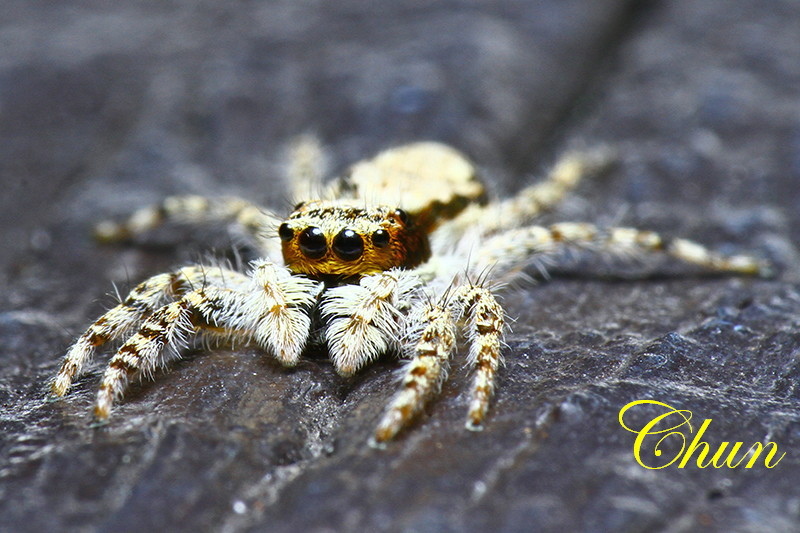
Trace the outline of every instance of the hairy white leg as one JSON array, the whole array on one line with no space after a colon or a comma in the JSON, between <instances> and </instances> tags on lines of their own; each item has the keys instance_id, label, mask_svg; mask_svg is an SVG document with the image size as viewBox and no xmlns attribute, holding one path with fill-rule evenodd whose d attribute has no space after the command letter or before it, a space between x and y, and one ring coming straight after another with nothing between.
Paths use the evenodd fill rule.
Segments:
<instances>
[{"instance_id":1,"label":"hairy white leg","mask_svg":"<svg viewBox=\"0 0 800 533\"><path fill-rule=\"evenodd\" d=\"M492 268L498 273L504 273L533 263L538 265L542 271L548 262L570 250L586 250L614 257L641 257L648 254L662 254L688 264L696 265L713 272L768 276L772 272L767 262L747 255L728 256L714 252L699 244L685 239L665 239L653 232L624 227L600 228L592 224L567 222L547 226L532 226L511 230L485 240L477 251L475 264L477 269Z\"/></svg>"},{"instance_id":2,"label":"hairy white leg","mask_svg":"<svg viewBox=\"0 0 800 533\"><path fill-rule=\"evenodd\" d=\"M151 376L157 368L165 366L170 360L178 358L182 350L187 347L191 336L204 328L224 328L228 319L228 310L236 307L237 302L243 298L242 293L229 289L209 287L185 293L181 298L158 309L145 320L137 332L124 343L110 361L102 380L97 396L94 413L99 420L108 418L114 401L122 396L131 380L142 375ZM238 334L232 329L230 335ZM240 334L247 336L247 332Z\"/></svg>"},{"instance_id":3,"label":"hairy white leg","mask_svg":"<svg viewBox=\"0 0 800 533\"><path fill-rule=\"evenodd\" d=\"M144 207L136 211L128 218L120 222L104 221L95 226L95 237L102 242L121 242L133 240L163 225L172 224L195 225L199 226L212 224L229 226L233 234L242 236L257 246L264 256L276 260L280 259L280 244L277 238L269 238L277 233L277 228L280 222L279 217L264 208L244 199L232 197L210 198L194 195L166 197L160 204Z\"/></svg>"},{"instance_id":4,"label":"hairy white leg","mask_svg":"<svg viewBox=\"0 0 800 533\"><path fill-rule=\"evenodd\" d=\"M300 275L293 275L285 267L263 260L253 261L249 285L246 296L231 312L229 323L235 329L252 331L254 340L274 355L283 365L292 366L297 363L308 339L311 323L309 312L323 288L323 284Z\"/></svg>"},{"instance_id":5,"label":"hairy white leg","mask_svg":"<svg viewBox=\"0 0 800 533\"><path fill-rule=\"evenodd\" d=\"M456 336L455 321L450 307L445 300L438 303L426 303L419 317L422 327L419 338L414 347L412 357L405 367L401 389L390 403L377 427L370 444L380 446L391 439L417 415L429 397L437 391L445 378L449 358L454 349Z\"/></svg>"},{"instance_id":6,"label":"hairy white leg","mask_svg":"<svg viewBox=\"0 0 800 533\"><path fill-rule=\"evenodd\" d=\"M122 337L158 308L188 291L211 284L223 286L240 284L246 279L242 274L218 267L206 267L197 265L180 269L173 272L154 276L136 286L122 302L98 318L70 348L65 356L57 376L51 383L51 391L58 396L63 396L69 388L73 380L93 358L99 348L106 343Z\"/></svg>"},{"instance_id":7,"label":"hairy white leg","mask_svg":"<svg viewBox=\"0 0 800 533\"><path fill-rule=\"evenodd\" d=\"M415 274L398 268L363 277L357 285L344 285L330 289L325 294L321 306L322 315L326 318L327 325L325 335L334 366L341 375L348 376L353 374L363 366L391 348L399 347L400 338L405 328L405 313L411 306L420 282Z\"/></svg>"},{"instance_id":8,"label":"hairy white leg","mask_svg":"<svg viewBox=\"0 0 800 533\"><path fill-rule=\"evenodd\" d=\"M467 339L470 344L469 363L475 370L472 398L468 413L466 427L471 430L480 430L493 393L496 373L502 361L501 348L504 323L504 313L491 291L484 287L470 283L460 287L442 297L439 302L426 304L418 318L421 325L411 358L404 369L401 389L392 400L378 425L371 444L380 445L391 439L420 412L429 398L438 391L446 376L449 359L455 347L456 333L455 328L457 319L462 315L466 317L465 330Z\"/></svg>"},{"instance_id":9,"label":"hairy white leg","mask_svg":"<svg viewBox=\"0 0 800 533\"><path fill-rule=\"evenodd\" d=\"M472 399L469 407L466 426L469 430L480 430L494 391L495 376L502 361L501 346L505 319L503 310L490 290L484 287L470 284L461 287L454 292L454 299L466 318L465 333L470 345L468 362L475 370Z\"/></svg>"},{"instance_id":10,"label":"hairy white leg","mask_svg":"<svg viewBox=\"0 0 800 533\"><path fill-rule=\"evenodd\" d=\"M553 209L586 176L600 172L614 162L616 157L615 153L609 147L598 147L591 150L567 152L557 161L543 181L524 188L511 198L484 206L472 204L453 220L442 225L439 233L449 240L471 228L479 228L482 234L490 234L504 229L517 227L533 218Z\"/></svg>"}]
</instances>

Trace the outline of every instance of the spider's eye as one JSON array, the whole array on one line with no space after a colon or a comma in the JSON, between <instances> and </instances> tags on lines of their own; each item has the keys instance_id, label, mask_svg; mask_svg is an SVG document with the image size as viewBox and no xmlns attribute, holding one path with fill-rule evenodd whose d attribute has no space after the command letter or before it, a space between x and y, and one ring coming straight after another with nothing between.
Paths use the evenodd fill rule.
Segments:
<instances>
[{"instance_id":1,"label":"spider's eye","mask_svg":"<svg viewBox=\"0 0 800 533\"><path fill-rule=\"evenodd\" d=\"M354 260L361 256L364 248L361 236L351 229L344 229L334 238L332 247L337 256L343 260L348 261Z\"/></svg>"},{"instance_id":2,"label":"spider's eye","mask_svg":"<svg viewBox=\"0 0 800 533\"><path fill-rule=\"evenodd\" d=\"M407 212L401 209L396 209L394 212L395 216L397 216L404 225L408 225L409 217Z\"/></svg>"},{"instance_id":3,"label":"spider's eye","mask_svg":"<svg viewBox=\"0 0 800 533\"><path fill-rule=\"evenodd\" d=\"M372 242L375 247L382 248L388 245L390 241L390 235L386 230L380 229L375 231L372 235Z\"/></svg>"},{"instance_id":4,"label":"spider's eye","mask_svg":"<svg viewBox=\"0 0 800 533\"><path fill-rule=\"evenodd\" d=\"M321 258L327 252L327 243L324 234L320 228L314 227L309 227L300 234L298 241L300 249L308 258L313 259Z\"/></svg>"},{"instance_id":5,"label":"spider's eye","mask_svg":"<svg viewBox=\"0 0 800 533\"><path fill-rule=\"evenodd\" d=\"M280 236L281 241L286 242L292 239L294 235L294 231L289 227L287 223L283 222L280 226L278 230L279 238Z\"/></svg>"}]
</instances>

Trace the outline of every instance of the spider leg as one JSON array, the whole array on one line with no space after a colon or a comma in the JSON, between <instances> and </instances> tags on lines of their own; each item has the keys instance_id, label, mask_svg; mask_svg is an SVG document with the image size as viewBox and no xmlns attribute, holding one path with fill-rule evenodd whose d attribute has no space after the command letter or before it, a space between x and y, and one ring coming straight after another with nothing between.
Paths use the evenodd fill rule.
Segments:
<instances>
[{"instance_id":1,"label":"spider leg","mask_svg":"<svg viewBox=\"0 0 800 533\"><path fill-rule=\"evenodd\" d=\"M567 222L546 226L530 226L509 231L486 240L478 251L476 264L481 268L491 267L500 273L512 270L519 265L539 261L538 265L544 274L545 262L552 261L570 250L586 250L623 258L647 255L665 255L684 263L698 266L712 272L722 272L749 275L769 276L772 270L767 262L747 255L726 255L715 252L695 242L681 238L667 239L654 232L624 227L600 228L592 224Z\"/></svg>"},{"instance_id":2,"label":"spider leg","mask_svg":"<svg viewBox=\"0 0 800 533\"><path fill-rule=\"evenodd\" d=\"M252 262L252 270L250 274L250 284L242 301L233 311L229 322L234 329L252 331L255 342L275 355L283 365L292 366L297 363L308 339L311 325L309 310L315 303L324 286L323 284L300 275L293 275L286 268L263 259Z\"/></svg>"},{"instance_id":3,"label":"spider leg","mask_svg":"<svg viewBox=\"0 0 800 533\"><path fill-rule=\"evenodd\" d=\"M420 283L419 278L411 272L399 268L363 277L357 285L344 285L327 290L321 305L322 314L328 324L325 333L332 361L338 373L349 377L366 364L391 348L400 346L400 338L405 326L404 312L410 307Z\"/></svg>"},{"instance_id":4,"label":"spider leg","mask_svg":"<svg viewBox=\"0 0 800 533\"><path fill-rule=\"evenodd\" d=\"M110 361L105 371L98 392L94 410L95 417L100 420L108 418L114 401L122 396L131 380L142 375L151 376L157 368L165 366L170 360L178 358L181 350L188 346L189 337L205 328L217 328L226 324L227 312L236 306L236 301L241 299L241 293L232 290L215 287L190 291L177 300L159 308L146 319L137 332L124 343Z\"/></svg>"},{"instance_id":5,"label":"spider leg","mask_svg":"<svg viewBox=\"0 0 800 533\"><path fill-rule=\"evenodd\" d=\"M456 218L442 226L442 232L446 235L457 234L471 228L478 227L483 234L490 234L504 229L518 227L531 219L555 208L580 182L586 176L600 172L615 162L615 153L609 147L599 147L588 151L571 151L562 155L549 172L543 181L524 188L511 198L483 206L474 204L467 208Z\"/></svg>"},{"instance_id":6,"label":"spider leg","mask_svg":"<svg viewBox=\"0 0 800 533\"><path fill-rule=\"evenodd\" d=\"M468 283L446 294L436 303L427 303L419 316L422 328L414 348L412 357L405 368L401 389L389 405L377 427L372 443L379 446L391 439L418 414L427 401L438 389L446 377L449 359L455 347L456 331L456 320L461 316L466 316L465 332L470 345L469 364L475 368L472 399L470 404L466 427L471 430L480 430L493 392L496 372L502 360L501 346L504 323L504 313L491 291L479 284Z\"/></svg>"},{"instance_id":7,"label":"spider leg","mask_svg":"<svg viewBox=\"0 0 800 533\"><path fill-rule=\"evenodd\" d=\"M277 260L280 256L280 246L276 239L267 239L267 234L279 225L279 218L264 208L244 199L232 197L210 198L194 195L168 197L158 204L141 208L121 222L103 221L95 227L95 237L102 242L125 242L133 240L163 225L178 224L197 226L216 224L228 225L233 233L241 236L255 244L266 256Z\"/></svg>"},{"instance_id":8,"label":"spider leg","mask_svg":"<svg viewBox=\"0 0 800 533\"><path fill-rule=\"evenodd\" d=\"M487 411L494 389L495 376L502 361L501 346L505 319L503 310L490 290L480 285L470 284L461 287L454 293L454 300L467 318L464 330L470 345L469 364L475 368L472 399L469 407L466 428L477 432L482 429L481 425Z\"/></svg>"},{"instance_id":9,"label":"spider leg","mask_svg":"<svg viewBox=\"0 0 800 533\"><path fill-rule=\"evenodd\" d=\"M426 401L439 387L446 377L449 357L455 346L456 333L454 316L445 298L440 301L426 303L420 314L420 321L422 325L421 334L413 349L413 355L405 367L401 390L397 393L389 405L378 425L370 445L381 446L390 440L419 413Z\"/></svg>"},{"instance_id":10,"label":"spider leg","mask_svg":"<svg viewBox=\"0 0 800 533\"><path fill-rule=\"evenodd\" d=\"M122 345L109 363L102 380L95 407L95 416L99 419L107 418L114 401L122 396L131 379L142 375L151 376L156 369L179 357L181 350L187 347L191 336L203 332L218 337L248 341L253 339L261 346L271 350L284 365L295 365L308 337L310 322L307 308L312 305L321 289L321 284L300 276L293 276L284 268L264 260L254 262L249 277L235 273L224 273L237 275L235 288L215 285L204 286L187 292L180 298L157 309L144 320L137 332Z\"/></svg>"},{"instance_id":11,"label":"spider leg","mask_svg":"<svg viewBox=\"0 0 800 533\"><path fill-rule=\"evenodd\" d=\"M245 278L242 274L218 267L205 267L197 265L183 268L170 273L160 274L152 277L136 286L122 302L99 317L69 349L57 375L51 384L51 390L57 396L63 396L69 388L73 380L92 359L99 348L108 342L118 339L167 302L185 293L193 288L202 287L210 283L221 284L240 282Z\"/></svg>"}]
</instances>

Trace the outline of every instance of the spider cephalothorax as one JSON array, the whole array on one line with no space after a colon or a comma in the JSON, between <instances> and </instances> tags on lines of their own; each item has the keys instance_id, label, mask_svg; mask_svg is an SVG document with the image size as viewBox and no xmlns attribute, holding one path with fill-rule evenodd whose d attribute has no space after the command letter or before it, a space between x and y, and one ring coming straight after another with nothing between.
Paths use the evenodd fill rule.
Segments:
<instances>
[{"instance_id":1,"label":"spider cephalothorax","mask_svg":"<svg viewBox=\"0 0 800 533\"><path fill-rule=\"evenodd\" d=\"M405 210L386 206L376 206L368 207L351 205L347 202L322 201L300 203L278 229L284 262L292 272L307 275L314 278L333 277L347 278L364 276L397 267L410 268L416 267L430 257L430 246L427 234Z\"/></svg>"},{"instance_id":2,"label":"spider cephalothorax","mask_svg":"<svg viewBox=\"0 0 800 533\"><path fill-rule=\"evenodd\" d=\"M505 315L493 292L533 267L541 271L574 251L597 252L622 258L655 253L723 273L765 274L769 267L750 256L723 256L685 239L663 239L655 233L628 228L600 228L592 224L568 222L544 226L529 223L532 218L557 204L585 175L609 163L609 150L566 154L543 182L527 187L512 198L483 205L486 197L472 164L458 151L437 143L417 143L385 151L373 159L359 163L325 189L315 180L313 169L319 147L307 138L294 147L294 191L322 190L318 200L300 202L285 220L246 200L235 198L170 197L158 206L141 209L123 223L101 223L96 232L104 242L135 238L164 223L221 223L250 240L261 255L245 273L221 266L194 265L154 276L136 286L125 299L94 322L70 348L51 387L55 395L63 395L100 346L135 332L122 343L105 370L95 406L95 417L107 419L114 401L122 396L131 379L149 375L175 357L198 336L219 341L254 342L289 367L297 363L311 334L312 317L319 317L322 336L337 372L347 377L383 353L395 352L407 360L401 387L379 422L372 441L380 444L392 438L417 415L445 378L460 324L469 346L468 362L474 375L466 427L480 429L488 408L500 362Z\"/></svg>"}]
</instances>

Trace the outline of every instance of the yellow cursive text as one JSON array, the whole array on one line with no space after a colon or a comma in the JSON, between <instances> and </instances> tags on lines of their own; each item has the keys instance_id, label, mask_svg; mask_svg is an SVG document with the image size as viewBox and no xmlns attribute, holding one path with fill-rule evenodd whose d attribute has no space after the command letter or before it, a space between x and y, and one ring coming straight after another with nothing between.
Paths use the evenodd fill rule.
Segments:
<instances>
[{"instance_id":1,"label":"yellow cursive text","mask_svg":"<svg viewBox=\"0 0 800 533\"><path fill-rule=\"evenodd\" d=\"M654 400L638 400L626 404L619 412L619 422L623 428L637 435L633 447L634 457L638 464L647 469L661 469L677 463L677 468L685 468L695 456L697 468L705 468L709 466L735 468L748 458L744 468L752 468L765 450L769 450L764 457L764 467L773 468L785 457L785 452L774 460L778 450L778 444L771 441L764 444L755 441L737 460L737 455L743 446L742 442L731 443L724 440L713 453L710 444L702 440L713 419L705 419L695 434L691 422L692 412L688 410L676 409L665 403ZM664 409L661 413L647 421L641 429L632 429L624 420L625 413L632 408L646 404L654 405ZM644 451L652 451L652 456L661 457L667 449L677 451L657 465L648 464L643 456ZM694 436L687 447L687 440L694 432Z\"/></svg>"}]
</instances>

